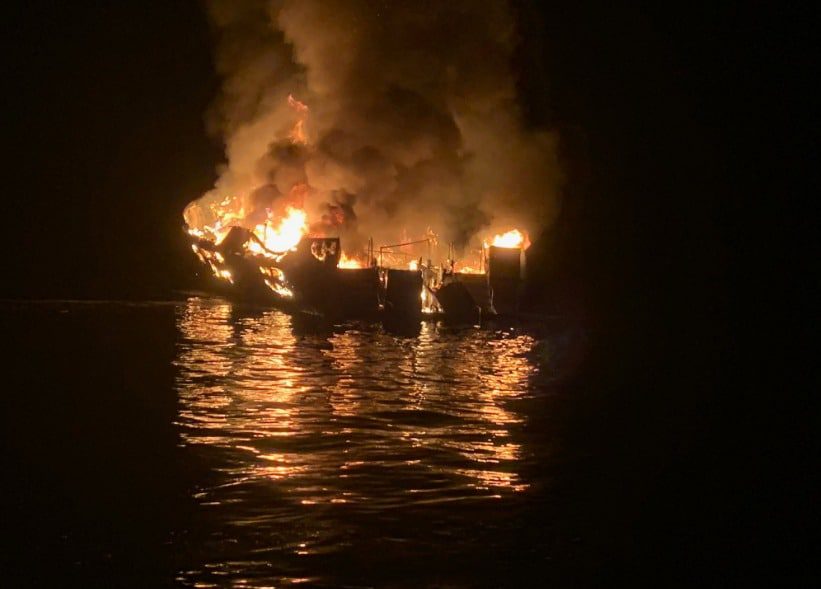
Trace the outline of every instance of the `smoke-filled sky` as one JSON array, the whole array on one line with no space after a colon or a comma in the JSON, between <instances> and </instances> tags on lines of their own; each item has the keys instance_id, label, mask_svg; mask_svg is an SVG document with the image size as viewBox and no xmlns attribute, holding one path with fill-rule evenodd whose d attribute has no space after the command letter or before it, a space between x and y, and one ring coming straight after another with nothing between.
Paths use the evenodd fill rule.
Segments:
<instances>
[{"instance_id":1,"label":"smoke-filled sky","mask_svg":"<svg viewBox=\"0 0 821 589\"><path fill-rule=\"evenodd\" d=\"M294 186L308 185L298 192L312 222L345 223L332 229L344 237L346 250L359 248L370 235L378 244L422 236L430 227L443 243L474 244L490 233L517 227L534 232L548 225L557 212L561 176L557 162L557 139L551 132L523 128L511 60L518 40L516 24L508 4L496 0L459 0L448 2L388 2L369 0L210 0L207 11L217 34L215 57L223 88L208 118L211 127L225 142L226 164L206 203L238 196L252 216L262 216L266 208L278 210L294 199ZM306 142L294 141L294 126L302 119ZM288 96L308 106L307 113Z\"/></svg>"}]
</instances>

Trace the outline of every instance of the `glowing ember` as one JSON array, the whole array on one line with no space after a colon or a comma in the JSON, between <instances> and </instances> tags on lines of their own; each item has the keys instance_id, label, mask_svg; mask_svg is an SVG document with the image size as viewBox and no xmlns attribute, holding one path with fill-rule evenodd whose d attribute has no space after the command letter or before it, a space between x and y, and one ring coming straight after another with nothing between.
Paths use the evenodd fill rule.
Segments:
<instances>
[{"instance_id":1,"label":"glowing ember","mask_svg":"<svg viewBox=\"0 0 821 589\"><path fill-rule=\"evenodd\" d=\"M294 294L292 290L285 286L279 283L266 279L265 280L265 284L273 291L277 294L285 298L293 298Z\"/></svg>"},{"instance_id":2,"label":"glowing ember","mask_svg":"<svg viewBox=\"0 0 821 589\"><path fill-rule=\"evenodd\" d=\"M294 292L287 284L284 274L281 269L269 266L264 266L259 268L265 283L273 292L282 297L287 298L294 298Z\"/></svg>"},{"instance_id":3,"label":"glowing ember","mask_svg":"<svg viewBox=\"0 0 821 589\"><path fill-rule=\"evenodd\" d=\"M492 246L506 248L517 248L521 247L526 249L530 244L526 234L516 229L514 229L505 233L495 235L491 243Z\"/></svg>"},{"instance_id":4,"label":"glowing ember","mask_svg":"<svg viewBox=\"0 0 821 589\"><path fill-rule=\"evenodd\" d=\"M417 270L419 269L419 265L418 260L413 260L409 262L408 267L411 270Z\"/></svg>"},{"instance_id":5,"label":"glowing ember","mask_svg":"<svg viewBox=\"0 0 821 589\"><path fill-rule=\"evenodd\" d=\"M245 216L245 212L240 201L232 196L228 196L218 203L201 204L197 201L190 204L185 210L183 214L189 234L200 239L205 239L218 244L224 239L231 227L239 223ZM209 219L216 219L210 223Z\"/></svg>"},{"instance_id":6,"label":"glowing ember","mask_svg":"<svg viewBox=\"0 0 821 589\"><path fill-rule=\"evenodd\" d=\"M423 313L428 314L436 313L441 310L435 298L427 286L423 285L420 295L421 297L421 309Z\"/></svg>"}]
</instances>

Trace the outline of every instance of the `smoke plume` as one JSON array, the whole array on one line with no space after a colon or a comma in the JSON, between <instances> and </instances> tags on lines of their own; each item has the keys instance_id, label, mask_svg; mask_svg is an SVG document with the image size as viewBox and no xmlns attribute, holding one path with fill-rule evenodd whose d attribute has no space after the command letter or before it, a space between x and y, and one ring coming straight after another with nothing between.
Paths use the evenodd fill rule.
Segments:
<instances>
[{"instance_id":1,"label":"smoke plume","mask_svg":"<svg viewBox=\"0 0 821 589\"><path fill-rule=\"evenodd\" d=\"M508 4L495 0L453 0L446 2L392 2L373 0L210 0L207 9L218 36L216 64L223 81L222 93L210 116L211 129L224 138L227 161L214 188L202 202L220 202L228 195L242 199L244 212L251 217L295 203L307 210L310 220L344 237L346 248L359 248L370 235L379 243L392 243L403 237L418 238L431 228L441 240L464 248L490 232L519 227L535 233L556 214L559 179L555 135L522 127L511 60L517 41L515 23Z\"/></svg>"}]
</instances>

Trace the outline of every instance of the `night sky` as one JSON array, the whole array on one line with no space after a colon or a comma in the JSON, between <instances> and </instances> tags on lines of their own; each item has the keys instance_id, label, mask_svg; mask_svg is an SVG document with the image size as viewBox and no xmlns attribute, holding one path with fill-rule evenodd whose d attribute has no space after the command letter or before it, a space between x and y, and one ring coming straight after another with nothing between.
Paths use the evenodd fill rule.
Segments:
<instances>
[{"instance_id":1,"label":"night sky","mask_svg":"<svg viewBox=\"0 0 821 589\"><path fill-rule=\"evenodd\" d=\"M212 67L210 37L204 12L197 2L49 3L21 7L6 22L14 22L8 44L5 80L10 80L6 111L7 191L13 209L10 232L4 232L4 249L13 252L6 292L41 297L159 297L182 285L190 268L181 235L181 212L186 203L211 187L222 146L205 136L205 112L217 92L218 82Z\"/></svg>"},{"instance_id":2,"label":"night sky","mask_svg":"<svg viewBox=\"0 0 821 589\"><path fill-rule=\"evenodd\" d=\"M7 228L2 232L5 250L15 252L7 261L6 294L42 297L160 297L186 285L192 267L179 232L181 208L212 185L223 153L218 139L205 135L205 113L220 88L212 64L213 40L203 9L198 2L148 2L101 3L35 2L12 10L5 39L5 116ZM682 268L680 256L712 256L723 248L724 206L733 204L732 188L722 172L732 163L734 145L727 145L728 133L743 130L750 105L732 100L739 94L758 94L738 68L745 58L734 44L756 34L735 11L715 9L674 14L646 9L603 9L585 3L542 8L539 3L517 2L523 41L515 59L525 111L532 126L559 129L568 179L563 215L547 253L564 273L605 272L608 285L639 261L650 242L658 257L652 263Z\"/></svg>"},{"instance_id":3,"label":"night sky","mask_svg":"<svg viewBox=\"0 0 821 589\"><path fill-rule=\"evenodd\" d=\"M654 480L622 480L610 487L643 504L637 538L648 548L645 556L685 568L676 555L684 549L694 562L709 566L712 547L733 545L726 558L742 564L765 545L756 518L762 497L748 491L760 487L763 469L777 462L773 451L763 456L737 439L758 439L762 425L753 406L740 411L734 392L755 381L741 356L740 345L753 331L738 301L764 295L740 279L753 257L764 263L761 232L747 240L757 193L771 190L763 165L782 147L783 124L789 117L783 106L805 82L790 73L808 57L803 51L808 36L772 27L776 17L801 22L801 14L766 14L758 8L683 5L677 10L646 6L606 7L590 2L542 3L515 1L523 38L515 63L529 124L559 130L567 180L562 213L552 232L535 240L531 299L545 298L560 308L577 310L597 331L586 372L577 386L596 398L596 411L579 408L579 419L604 438L616 433L620 442L610 449L614 472L646 472L664 463L675 473ZM181 228L183 206L212 186L223 147L205 132L204 115L220 87L212 65L213 40L204 12L198 2L148 1L138 2L31 2L5 9L3 117L4 157L3 298L161 298L191 286L193 266ZM780 546L790 567L801 562L802 546L786 530L797 508L774 507L773 525L788 538ZM664 537L665 525L685 522L708 534L674 540ZM731 516L700 510L705 488L733 511ZM754 406L765 403L763 395L746 398ZM761 213L778 225L778 211ZM770 505L783 505L767 493Z\"/></svg>"}]
</instances>

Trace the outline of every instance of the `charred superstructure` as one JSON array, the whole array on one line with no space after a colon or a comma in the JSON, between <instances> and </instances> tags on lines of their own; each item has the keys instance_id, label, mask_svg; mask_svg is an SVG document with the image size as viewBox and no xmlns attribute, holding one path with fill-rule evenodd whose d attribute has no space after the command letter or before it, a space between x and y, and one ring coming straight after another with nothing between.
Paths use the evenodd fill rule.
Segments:
<instances>
[{"instance_id":1,"label":"charred superstructure","mask_svg":"<svg viewBox=\"0 0 821 589\"><path fill-rule=\"evenodd\" d=\"M491 298L491 304L497 313L506 314L514 314L519 312L519 302L522 294L524 274L524 254L523 249L493 246L489 246L488 251L488 271L487 275Z\"/></svg>"},{"instance_id":2,"label":"charred superstructure","mask_svg":"<svg viewBox=\"0 0 821 589\"><path fill-rule=\"evenodd\" d=\"M387 313L397 317L407 317L413 319L421 318L423 308L422 299L425 286L421 270L390 269L384 269L385 285L384 308Z\"/></svg>"},{"instance_id":3,"label":"charred superstructure","mask_svg":"<svg viewBox=\"0 0 821 589\"><path fill-rule=\"evenodd\" d=\"M291 248L283 252L271 251L254 232L240 227L231 227L219 242L193 236L192 249L203 264L210 269L218 292L251 303L276 306L292 312L305 312L337 318L374 317L382 314L394 321L417 321L423 318L445 319L460 323L478 323L481 319L498 315L513 315L518 312L524 265L524 248L519 244L511 247L487 246L482 249L481 269L486 271L455 272L452 258L437 266L420 258L403 261L412 255L388 249L421 244L424 240L382 247L377 258L369 245L368 261L354 267L343 255L340 239L336 237L303 237Z\"/></svg>"}]
</instances>

